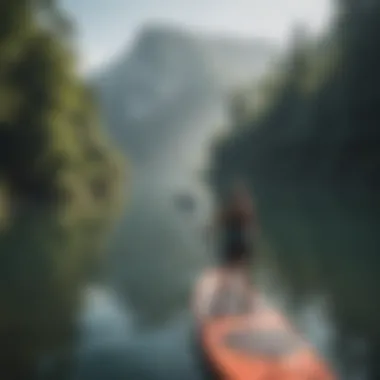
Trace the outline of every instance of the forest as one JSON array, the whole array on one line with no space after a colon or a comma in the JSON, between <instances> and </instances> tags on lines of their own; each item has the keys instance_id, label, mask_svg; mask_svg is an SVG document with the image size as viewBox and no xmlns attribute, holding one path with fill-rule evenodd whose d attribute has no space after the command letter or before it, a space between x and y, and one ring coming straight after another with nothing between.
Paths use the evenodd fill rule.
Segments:
<instances>
[{"instance_id":1,"label":"forest","mask_svg":"<svg viewBox=\"0 0 380 380\"><path fill-rule=\"evenodd\" d=\"M280 64L265 77L259 87L239 94L231 106L231 124L228 132L213 142L213 161L208 173L210 183L218 194L222 196L234 178L245 178L257 201L265 238L272 246L269 252L262 252L277 264L278 273L290 287L298 305L314 295L325 295L338 332L335 351L348 370L355 365L355 341L368 343L370 379L380 377L380 307L377 301L380 285L378 278L380 237L377 231L379 220L379 205L380 134L379 130L380 110L380 86L378 45L380 40L380 4L376 2L338 1L338 10L331 28L317 41L308 38L307 30L301 25L295 28L292 48Z\"/></svg>"},{"instance_id":2,"label":"forest","mask_svg":"<svg viewBox=\"0 0 380 380\"><path fill-rule=\"evenodd\" d=\"M114 148L100 125L96 102L90 89L77 75L77 63L72 42L73 28L68 18L59 9L55 1L16 0L0 3L0 229L0 339L2 343L0 355L1 379L26 378L36 370L37 358L57 350L68 352L74 332L73 316L78 305L79 288L90 276L94 276L101 261L106 232L110 228L122 201L125 183L125 160Z\"/></svg>"}]
</instances>

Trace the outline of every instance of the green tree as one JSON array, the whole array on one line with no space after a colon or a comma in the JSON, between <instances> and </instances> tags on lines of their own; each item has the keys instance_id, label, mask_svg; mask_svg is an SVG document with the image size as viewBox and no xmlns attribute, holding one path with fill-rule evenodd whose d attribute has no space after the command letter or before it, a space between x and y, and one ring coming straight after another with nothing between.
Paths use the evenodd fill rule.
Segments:
<instances>
[{"instance_id":1,"label":"green tree","mask_svg":"<svg viewBox=\"0 0 380 380\"><path fill-rule=\"evenodd\" d=\"M380 377L380 331L378 323L380 311L377 300L380 287L378 276L380 265L378 255L380 240L376 232L379 221L379 198L380 183L377 174L380 169L380 138L378 125L380 118L380 58L377 47L380 40L380 7L378 2L341 1L341 7L330 33L315 44L290 51L288 62L293 62L284 69L285 79L260 116L247 121L249 128L243 131L231 127L231 136L221 141L215 152L211 181L218 193L236 172L243 173L256 192L265 235L275 248L270 258L278 263L279 275L290 284L294 295L301 299L306 299L316 293L328 295L331 312L336 324L339 346L337 354L349 371L352 364L352 353L344 351L358 338L367 342L370 348L369 363L372 378ZM305 78L314 84L305 92L297 85Z\"/></svg>"},{"instance_id":2,"label":"green tree","mask_svg":"<svg viewBox=\"0 0 380 380\"><path fill-rule=\"evenodd\" d=\"M15 0L0 3L0 194L0 338L3 343L0 354L0 372L3 379L28 378L34 371L38 362L44 354L66 351L75 332L75 315L80 297L80 289L101 257L104 239L121 204L124 187L124 161L103 133L99 124L95 99L91 91L77 76L75 57L71 50L67 33L71 26L54 1ZM48 19L55 22L46 23Z\"/></svg>"}]
</instances>

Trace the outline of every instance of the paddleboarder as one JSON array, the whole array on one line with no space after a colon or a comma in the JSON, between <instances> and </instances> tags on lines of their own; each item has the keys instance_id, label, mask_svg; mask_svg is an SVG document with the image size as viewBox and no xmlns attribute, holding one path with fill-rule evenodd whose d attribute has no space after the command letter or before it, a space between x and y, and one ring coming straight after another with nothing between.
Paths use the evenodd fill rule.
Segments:
<instances>
[{"instance_id":1,"label":"paddleboarder","mask_svg":"<svg viewBox=\"0 0 380 380\"><path fill-rule=\"evenodd\" d=\"M219 288L221 291L232 280L239 279L241 284L246 288L247 294L251 295L250 282L250 264L255 263L256 251L256 245L257 235L259 231L257 217L256 208L249 191L241 181L235 183L226 196L221 198L221 203L217 210L211 229L218 235L217 254L217 258L223 274L220 281Z\"/></svg>"},{"instance_id":2,"label":"paddleboarder","mask_svg":"<svg viewBox=\"0 0 380 380\"><path fill-rule=\"evenodd\" d=\"M196 355L199 355L201 367L204 371L205 377L234 380L276 380L294 379L335 380L335 376L311 347L300 335L283 314L265 301L263 294L250 283L250 263L256 265L258 225L254 202L244 184L238 183L221 199L212 228L218 235L217 264L206 270L196 282L192 299L194 314L196 321Z\"/></svg>"}]
</instances>

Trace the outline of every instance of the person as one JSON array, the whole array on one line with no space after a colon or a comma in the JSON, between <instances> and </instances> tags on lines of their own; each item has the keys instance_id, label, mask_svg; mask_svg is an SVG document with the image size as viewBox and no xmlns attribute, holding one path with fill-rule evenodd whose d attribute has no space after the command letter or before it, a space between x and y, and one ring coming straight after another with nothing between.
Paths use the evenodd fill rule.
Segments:
<instances>
[{"instance_id":1,"label":"person","mask_svg":"<svg viewBox=\"0 0 380 380\"><path fill-rule=\"evenodd\" d=\"M247 297L251 297L250 265L255 261L256 255L256 242L259 231L256 209L251 194L245 185L239 181L234 184L232 188L226 195L217 209L211 228L212 232L217 232L218 237L217 252L217 257L219 264L221 276L220 275L219 289L223 289L230 281L238 277L244 288L244 293Z\"/></svg>"}]
</instances>

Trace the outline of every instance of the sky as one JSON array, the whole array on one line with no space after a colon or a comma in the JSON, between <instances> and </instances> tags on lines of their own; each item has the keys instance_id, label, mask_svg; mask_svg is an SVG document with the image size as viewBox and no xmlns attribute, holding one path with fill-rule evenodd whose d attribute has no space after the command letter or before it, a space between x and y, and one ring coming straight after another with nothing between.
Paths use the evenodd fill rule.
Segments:
<instances>
[{"instance_id":1,"label":"sky","mask_svg":"<svg viewBox=\"0 0 380 380\"><path fill-rule=\"evenodd\" d=\"M92 70L109 61L116 55L129 47L134 37L141 27L154 22L176 24L204 32L218 33L246 37L263 37L270 38L280 43L285 42L294 23L300 21L309 25L311 31L318 32L328 23L331 13L331 0L60 0L62 7L68 11L77 24L78 40L78 47L81 58L81 66L84 71Z\"/></svg>"}]
</instances>

